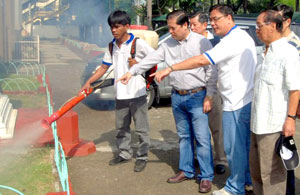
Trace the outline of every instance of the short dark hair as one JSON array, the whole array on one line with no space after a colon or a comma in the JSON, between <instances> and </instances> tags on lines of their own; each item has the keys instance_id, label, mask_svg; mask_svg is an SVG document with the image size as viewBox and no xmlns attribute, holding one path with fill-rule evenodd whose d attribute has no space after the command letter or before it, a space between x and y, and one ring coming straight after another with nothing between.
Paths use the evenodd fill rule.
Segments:
<instances>
[{"instance_id":1,"label":"short dark hair","mask_svg":"<svg viewBox=\"0 0 300 195\"><path fill-rule=\"evenodd\" d=\"M131 24L131 20L128 14L127 13L127 12L121 10L117 10L113 12L109 15L108 19L108 23L110 27L111 26L118 24L126 25L129 24L129 25Z\"/></svg>"},{"instance_id":2,"label":"short dark hair","mask_svg":"<svg viewBox=\"0 0 300 195\"><path fill-rule=\"evenodd\" d=\"M294 11L292 7L282 4L280 5L278 5L272 8L273 10L277 11L282 12L282 16L284 20L291 19L292 21Z\"/></svg>"},{"instance_id":3,"label":"short dark hair","mask_svg":"<svg viewBox=\"0 0 300 195\"><path fill-rule=\"evenodd\" d=\"M195 11L197 12L193 12L190 16L190 18L194 18L198 16L198 21L201 23L206 23L204 22L208 23L208 17L206 13L201 11Z\"/></svg>"},{"instance_id":4,"label":"short dark hair","mask_svg":"<svg viewBox=\"0 0 300 195\"><path fill-rule=\"evenodd\" d=\"M211 6L209 10L209 14L210 13L214 10L217 10L225 16L231 15L229 16L231 16L233 21L234 21L234 14L232 8L230 6L223 4L217 4L212 6Z\"/></svg>"},{"instance_id":5,"label":"short dark hair","mask_svg":"<svg viewBox=\"0 0 300 195\"><path fill-rule=\"evenodd\" d=\"M166 16L167 21L168 19L177 18L176 23L177 24L182 26L183 24L187 23L188 26L189 24L189 19L187 14L182 10L175 10L173 11Z\"/></svg>"},{"instance_id":6,"label":"short dark hair","mask_svg":"<svg viewBox=\"0 0 300 195\"><path fill-rule=\"evenodd\" d=\"M265 13L265 15L263 19L264 21L264 23L275 23L276 25L276 30L281 33L283 28L283 18L278 12L274 10L269 9L264 11L260 12L262 13Z\"/></svg>"}]
</instances>

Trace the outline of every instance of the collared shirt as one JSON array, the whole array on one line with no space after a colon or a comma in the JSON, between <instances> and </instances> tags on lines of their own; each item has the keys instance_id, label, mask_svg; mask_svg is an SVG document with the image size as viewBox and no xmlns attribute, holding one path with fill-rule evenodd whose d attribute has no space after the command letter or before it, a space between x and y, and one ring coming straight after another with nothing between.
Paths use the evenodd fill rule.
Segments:
<instances>
[{"instance_id":1,"label":"collared shirt","mask_svg":"<svg viewBox=\"0 0 300 195\"><path fill-rule=\"evenodd\" d=\"M212 47L210 42L202 35L192 32L190 32L186 39L181 41L178 41L171 37L161 44L157 50L146 57L136 65L131 68L129 72L133 75L141 74L152 67L154 65L159 63L164 62L169 66L183 61L194 56L200 55ZM207 90L207 95L213 95L216 91L216 81L217 77L215 68L211 66L207 66L189 70L177 71L171 72L169 76L170 80L170 85L177 90L187 90L194 89L199 87L206 86Z\"/></svg>"},{"instance_id":2,"label":"collared shirt","mask_svg":"<svg viewBox=\"0 0 300 195\"><path fill-rule=\"evenodd\" d=\"M214 37L214 36L210 31L206 30L205 33L205 37L210 40L215 38Z\"/></svg>"},{"instance_id":3,"label":"collared shirt","mask_svg":"<svg viewBox=\"0 0 300 195\"><path fill-rule=\"evenodd\" d=\"M128 58L132 56L130 53L132 42L134 38L133 34L129 33L130 37L126 42L122 43L119 48L114 39L113 41L113 60L110 53L111 52L107 51L106 52L103 59L103 64L108 65L112 65L114 69L114 76L115 80L117 79L129 71L129 67ZM141 96L146 95L146 88L145 79L140 75L132 77L132 78L126 86L120 82L114 84L115 91L115 95L116 99L129 99L136 98ZM138 62L148 54L155 50L147 44L144 40L138 39L136 42L136 54L135 58Z\"/></svg>"},{"instance_id":4,"label":"collared shirt","mask_svg":"<svg viewBox=\"0 0 300 195\"><path fill-rule=\"evenodd\" d=\"M251 131L256 134L268 134L282 131L283 126L288 112L289 94L290 91L300 89L300 64L298 52L293 46L288 43L286 38L282 38L271 43L266 54L262 53L258 58L258 63L256 69L255 77L254 96L252 104L251 123Z\"/></svg>"},{"instance_id":5,"label":"collared shirt","mask_svg":"<svg viewBox=\"0 0 300 195\"><path fill-rule=\"evenodd\" d=\"M293 32L291 32L287 38L288 42L295 47L296 47L297 51L298 50L300 56L300 40L298 36Z\"/></svg>"},{"instance_id":6,"label":"collared shirt","mask_svg":"<svg viewBox=\"0 0 300 195\"><path fill-rule=\"evenodd\" d=\"M223 101L223 111L234 111L239 109L246 105L252 101L253 93L253 85L254 79L255 67L257 60L255 44L253 40L246 31L242 30L238 27L234 26L221 40L214 48L204 53L211 64L217 65L218 69L218 88Z\"/></svg>"}]
</instances>

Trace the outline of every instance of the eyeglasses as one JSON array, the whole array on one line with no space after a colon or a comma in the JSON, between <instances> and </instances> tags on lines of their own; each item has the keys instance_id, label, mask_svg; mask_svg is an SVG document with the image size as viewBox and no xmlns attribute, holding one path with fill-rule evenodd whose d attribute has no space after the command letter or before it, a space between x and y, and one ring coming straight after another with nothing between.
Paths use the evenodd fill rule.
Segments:
<instances>
[{"instance_id":1,"label":"eyeglasses","mask_svg":"<svg viewBox=\"0 0 300 195\"><path fill-rule=\"evenodd\" d=\"M209 18L210 22L214 22L215 23L221 19L222 18L227 16L220 16L218 17L210 18L210 20Z\"/></svg>"},{"instance_id":2,"label":"eyeglasses","mask_svg":"<svg viewBox=\"0 0 300 195\"><path fill-rule=\"evenodd\" d=\"M256 24L256 29L258 30L262 28L263 26L271 24L269 23L262 23L260 24Z\"/></svg>"}]
</instances>

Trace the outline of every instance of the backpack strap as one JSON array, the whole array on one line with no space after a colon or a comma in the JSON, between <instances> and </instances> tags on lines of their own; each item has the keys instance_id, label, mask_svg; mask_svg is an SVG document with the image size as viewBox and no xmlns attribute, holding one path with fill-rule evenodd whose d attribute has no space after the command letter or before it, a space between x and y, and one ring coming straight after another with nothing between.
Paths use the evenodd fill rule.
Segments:
<instances>
[{"instance_id":1,"label":"backpack strap","mask_svg":"<svg viewBox=\"0 0 300 195\"><path fill-rule=\"evenodd\" d=\"M108 46L111 57L112 57L113 47L113 42L110 42Z\"/></svg>"},{"instance_id":2,"label":"backpack strap","mask_svg":"<svg viewBox=\"0 0 300 195\"><path fill-rule=\"evenodd\" d=\"M134 60L136 53L136 40L140 38L137 37L133 39L131 48L130 52L132 60L133 58Z\"/></svg>"}]
</instances>

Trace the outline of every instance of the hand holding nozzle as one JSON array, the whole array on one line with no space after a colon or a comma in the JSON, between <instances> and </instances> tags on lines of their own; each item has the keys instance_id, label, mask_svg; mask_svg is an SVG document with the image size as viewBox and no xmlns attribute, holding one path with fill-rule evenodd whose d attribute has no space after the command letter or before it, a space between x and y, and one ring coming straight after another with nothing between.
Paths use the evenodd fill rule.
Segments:
<instances>
[{"instance_id":1,"label":"hand holding nozzle","mask_svg":"<svg viewBox=\"0 0 300 195\"><path fill-rule=\"evenodd\" d=\"M57 120L76 105L84 99L90 94L92 93L94 89L88 84L87 87L83 87L81 91L78 94L78 96L76 96L70 99L64 104L61 107L61 108L50 116L46 118L41 121L42 127L46 129L49 128L52 123Z\"/></svg>"},{"instance_id":2,"label":"hand holding nozzle","mask_svg":"<svg viewBox=\"0 0 300 195\"><path fill-rule=\"evenodd\" d=\"M84 95L86 96L90 94L91 92L92 94L93 88L92 90L91 86L89 82L86 82L82 87L78 93L77 96Z\"/></svg>"}]
</instances>

